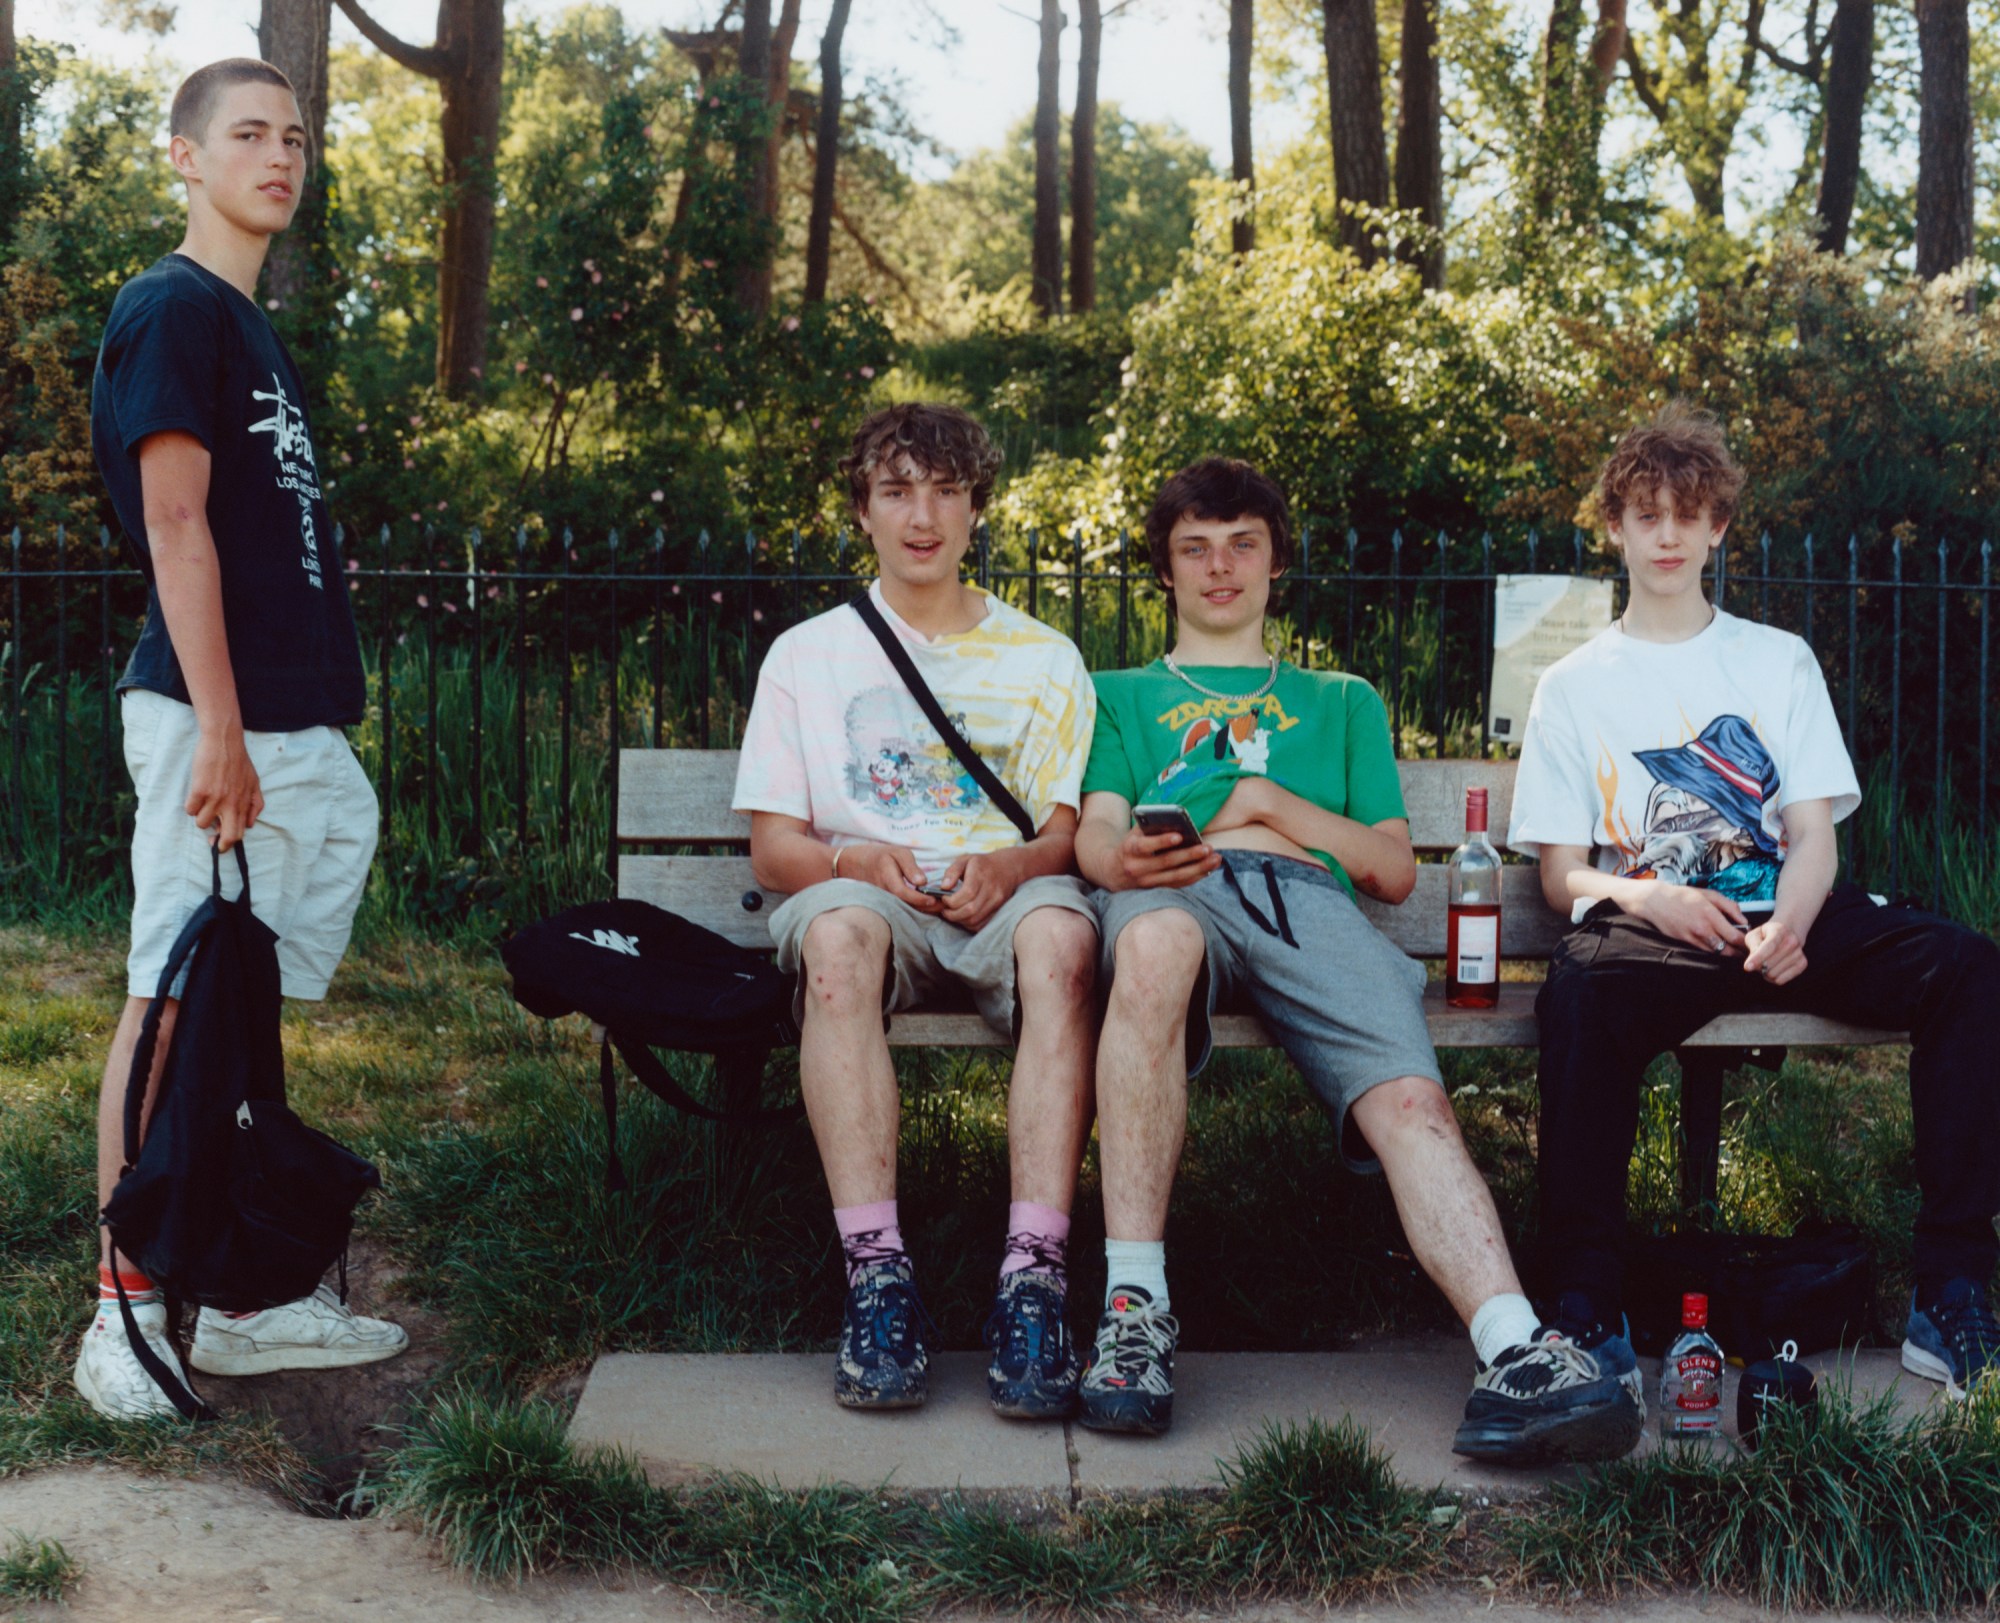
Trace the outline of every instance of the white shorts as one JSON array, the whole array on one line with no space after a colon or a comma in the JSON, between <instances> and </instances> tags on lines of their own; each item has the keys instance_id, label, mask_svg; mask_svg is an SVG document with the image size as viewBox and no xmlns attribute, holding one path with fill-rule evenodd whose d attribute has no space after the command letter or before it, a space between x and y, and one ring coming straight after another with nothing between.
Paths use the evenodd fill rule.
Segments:
<instances>
[{"instance_id":1,"label":"white shorts","mask_svg":"<svg viewBox=\"0 0 2000 1623\"><path fill-rule=\"evenodd\" d=\"M321 1000L346 948L378 837L378 803L372 786L339 728L316 727L293 732L245 732L247 750L265 799L264 811L244 839L254 914L275 932L284 996ZM185 810L198 734L193 707L148 690L132 689L121 695L125 757L138 799L132 854L135 895L128 969L128 994L151 999L180 929L212 889L211 839ZM235 861L222 863L223 894L234 896L242 884Z\"/></svg>"}]
</instances>

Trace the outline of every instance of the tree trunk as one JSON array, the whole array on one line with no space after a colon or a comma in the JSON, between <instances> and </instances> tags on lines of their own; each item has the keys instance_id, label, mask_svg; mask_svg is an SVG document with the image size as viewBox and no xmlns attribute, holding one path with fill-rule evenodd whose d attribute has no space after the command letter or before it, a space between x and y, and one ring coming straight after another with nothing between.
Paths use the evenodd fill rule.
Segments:
<instances>
[{"instance_id":1,"label":"tree trunk","mask_svg":"<svg viewBox=\"0 0 2000 1623\"><path fill-rule=\"evenodd\" d=\"M1230 0L1228 51L1228 77L1231 123L1232 176L1243 194L1238 203L1244 211L1232 223L1232 248L1239 257L1255 250L1255 226L1249 203L1255 188L1251 94L1251 73L1254 45L1254 0Z\"/></svg>"},{"instance_id":2,"label":"tree trunk","mask_svg":"<svg viewBox=\"0 0 2000 1623\"><path fill-rule=\"evenodd\" d=\"M1079 0L1080 47L1076 99L1071 129L1071 154L1069 290L1071 310L1085 313L1095 308L1097 181L1097 108L1102 29L1102 0Z\"/></svg>"},{"instance_id":3,"label":"tree trunk","mask_svg":"<svg viewBox=\"0 0 2000 1623\"><path fill-rule=\"evenodd\" d=\"M743 0L737 67L745 88L758 87L768 108L773 56L771 0ZM765 135L749 135L740 146L737 162L744 218L751 221L767 220L766 207L771 191L771 145ZM759 247L738 267L736 277L736 302L744 314L755 321L768 313L771 289L770 255L768 247Z\"/></svg>"},{"instance_id":4,"label":"tree trunk","mask_svg":"<svg viewBox=\"0 0 2000 1623\"><path fill-rule=\"evenodd\" d=\"M15 0L0 0L0 260L4 260L11 246L20 209L25 199L24 155L22 134L25 98L16 77L19 68L15 18Z\"/></svg>"},{"instance_id":5,"label":"tree trunk","mask_svg":"<svg viewBox=\"0 0 2000 1623\"><path fill-rule=\"evenodd\" d=\"M1368 225L1353 213L1355 207L1382 209L1389 203L1389 175L1382 115L1380 53L1373 0L1323 0L1324 44L1328 68L1330 119L1340 242L1368 266L1379 256Z\"/></svg>"},{"instance_id":6,"label":"tree trunk","mask_svg":"<svg viewBox=\"0 0 2000 1623\"><path fill-rule=\"evenodd\" d=\"M436 381L447 396L463 398L484 375L495 220L495 158L499 141L504 55L504 0L440 0L435 45L426 48L410 45L382 27L357 0L335 0L368 42L407 70L439 81L446 208L438 265L439 331Z\"/></svg>"},{"instance_id":7,"label":"tree trunk","mask_svg":"<svg viewBox=\"0 0 2000 1623\"><path fill-rule=\"evenodd\" d=\"M767 80L766 100L774 115L768 143L764 217L775 223L779 215L781 192L780 162L787 121L786 116L790 95L790 66L800 24L801 0L783 0L780 17L774 29Z\"/></svg>"},{"instance_id":8,"label":"tree trunk","mask_svg":"<svg viewBox=\"0 0 2000 1623\"><path fill-rule=\"evenodd\" d=\"M293 83L308 136L308 181L291 229L273 240L264 273L266 290L284 306L290 306L313 286L313 255L324 233L327 174L324 145L328 95L328 58L331 0L263 0L257 36L259 55L285 73Z\"/></svg>"},{"instance_id":9,"label":"tree trunk","mask_svg":"<svg viewBox=\"0 0 2000 1623\"><path fill-rule=\"evenodd\" d=\"M1949 272L1971 256L1973 223L1973 134L1969 82L1968 0L1915 0L1921 67L1918 182L1916 204L1916 255L1918 276L1927 280Z\"/></svg>"},{"instance_id":10,"label":"tree trunk","mask_svg":"<svg viewBox=\"0 0 2000 1623\"><path fill-rule=\"evenodd\" d=\"M804 302L823 302L827 293L838 156L838 142L843 93L841 58L842 39L853 0L834 0L821 44L820 59L821 88L817 117L813 189L808 229Z\"/></svg>"},{"instance_id":11,"label":"tree trunk","mask_svg":"<svg viewBox=\"0 0 2000 1623\"><path fill-rule=\"evenodd\" d=\"M1599 0L1597 29L1592 46L1592 61L1596 74L1597 94L1600 105L1607 97L1628 38L1627 15L1627 0Z\"/></svg>"},{"instance_id":12,"label":"tree trunk","mask_svg":"<svg viewBox=\"0 0 2000 1623\"><path fill-rule=\"evenodd\" d=\"M1416 213L1433 234L1422 244L1399 244L1399 257L1419 269L1423 286L1438 289L1444 284L1442 138L1442 110L1435 20L1429 0L1403 0L1400 87L1395 167L1396 207Z\"/></svg>"},{"instance_id":13,"label":"tree trunk","mask_svg":"<svg viewBox=\"0 0 2000 1623\"><path fill-rule=\"evenodd\" d=\"M1817 245L1822 252L1844 254L1860 174L1863 115L1872 69L1874 0L1838 0L1829 32L1830 57L1825 86L1823 159L1816 213L1820 223Z\"/></svg>"},{"instance_id":14,"label":"tree trunk","mask_svg":"<svg viewBox=\"0 0 2000 1623\"><path fill-rule=\"evenodd\" d=\"M1035 189L1031 270L1033 303L1044 317L1061 311L1062 264L1059 183L1059 95L1060 35L1065 22L1058 0L1041 0L1037 103L1034 128L1035 156Z\"/></svg>"}]
</instances>

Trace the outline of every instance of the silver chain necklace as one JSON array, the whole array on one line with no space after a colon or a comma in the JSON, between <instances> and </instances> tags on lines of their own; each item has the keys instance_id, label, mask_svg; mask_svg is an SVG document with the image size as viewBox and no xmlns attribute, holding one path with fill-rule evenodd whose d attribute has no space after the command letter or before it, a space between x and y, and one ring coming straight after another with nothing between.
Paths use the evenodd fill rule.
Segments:
<instances>
[{"instance_id":1,"label":"silver chain necklace","mask_svg":"<svg viewBox=\"0 0 2000 1623\"><path fill-rule=\"evenodd\" d=\"M1264 684L1253 693L1242 695L1219 692L1196 681L1179 666L1170 652L1161 656L1166 668L1183 682L1200 694L1213 699L1234 701L1260 699L1272 691L1278 678L1280 661L1276 654L1269 654L1269 674Z\"/></svg>"}]
</instances>

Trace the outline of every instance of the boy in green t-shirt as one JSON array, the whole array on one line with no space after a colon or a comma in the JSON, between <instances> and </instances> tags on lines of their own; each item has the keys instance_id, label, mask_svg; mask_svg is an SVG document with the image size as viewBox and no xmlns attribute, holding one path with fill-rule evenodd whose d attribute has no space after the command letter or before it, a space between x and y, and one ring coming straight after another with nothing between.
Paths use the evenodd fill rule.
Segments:
<instances>
[{"instance_id":1,"label":"boy in green t-shirt","mask_svg":"<svg viewBox=\"0 0 2000 1623\"><path fill-rule=\"evenodd\" d=\"M1394 904L1413 889L1416 869L1385 708L1372 686L1354 675L1300 671L1264 649L1264 618L1273 583L1292 560L1284 495L1249 464L1211 457L1182 470L1163 486L1145 523L1151 564L1177 615L1174 651L1143 669L1102 674L1075 849L1080 870L1098 885L1102 982L1111 988L1098 1052L1097 1101L1109 1277L1105 1308L1082 1382L1082 1422L1095 1429L1158 1434L1170 1425L1176 1321L1169 1315L1162 1236L1184 1134L1188 1077L1206 1062L1217 999L1235 992L1263 1018L1334 1120L1347 1165L1387 1175L1412 1251L1472 1330L1479 1368L1454 1449L1505 1463L1618 1456L1636 1441L1633 1396L1581 1349L1540 1325L1514 1274L1490 1195L1465 1150L1430 1044L1421 1002L1425 971L1372 928L1354 903L1355 888ZM1181 805L1202 835L1193 846L1134 826L1135 804Z\"/></svg>"}]
</instances>

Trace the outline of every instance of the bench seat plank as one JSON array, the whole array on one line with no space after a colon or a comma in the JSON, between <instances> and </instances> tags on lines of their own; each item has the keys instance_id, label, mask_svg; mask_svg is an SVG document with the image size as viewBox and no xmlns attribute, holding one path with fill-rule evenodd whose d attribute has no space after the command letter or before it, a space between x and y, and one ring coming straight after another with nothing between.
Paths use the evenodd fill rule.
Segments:
<instances>
[{"instance_id":1,"label":"bench seat plank","mask_svg":"<svg viewBox=\"0 0 2000 1623\"><path fill-rule=\"evenodd\" d=\"M1445 1004L1442 984L1433 982L1425 994L1425 1011L1432 1041L1437 1048L1538 1047L1534 1002L1538 987L1535 983L1505 983L1497 1010L1457 1010ZM1868 1046L1906 1042L1905 1035L1808 1015L1763 1013L1726 1015L1713 1021L1689 1041L1688 1047ZM975 1014L918 1012L893 1015L889 1036L893 1046L1005 1047L1003 1040ZM1258 1017L1244 1013L1221 1013L1216 1017L1214 1034L1217 1048L1257 1048L1275 1046Z\"/></svg>"},{"instance_id":2,"label":"bench seat plank","mask_svg":"<svg viewBox=\"0 0 2000 1623\"><path fill-rule=\"evenodd\" d=\"M618 892L683 915L740 945L757 950L769 950L768 920L783 898L757 886L748 856L729 854L667 856L627 853L619 857ZM1392 906L1361 897L1361 910L1390 941L1407 953L1424 958L1441 957L1445 952L1448 870L1442 863L1419 864L1416 890L1401 906ZM1564 924L1542 901L1535 867L1508 867L1502 916L1503 954L1516 959L1547 959L1564 932ZM753 892L762 898L757 910L745 910L742 899Z\"/></svg>"}]
</instances>

